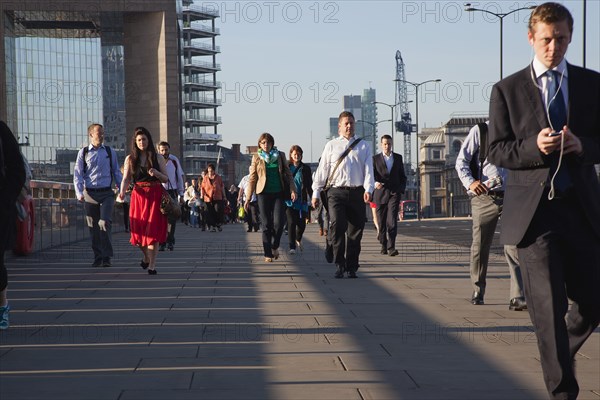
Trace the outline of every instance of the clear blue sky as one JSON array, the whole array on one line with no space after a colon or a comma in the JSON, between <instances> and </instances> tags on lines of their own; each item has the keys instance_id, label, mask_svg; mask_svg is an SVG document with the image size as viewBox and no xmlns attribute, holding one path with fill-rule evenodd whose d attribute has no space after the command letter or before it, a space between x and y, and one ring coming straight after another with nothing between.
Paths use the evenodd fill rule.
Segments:
<instances>
[{"instance_id":1,"label":"clear blue sky","mask_svg":"<svg viewBox=\"0 0 600 400\"><path fill-rule=\"evenodd\" d=\"M442 82L420 87L419 127L435 127L445 123L453 112L487 112L490 86L499 79L500 26L497 18L480 12L464 12L463 2L445 1L265 1L233 1L197 2L195 4L219 9L221 16L216 22L222 33L217 39L222 51L217 60L223 69L217 76L224 86L220 94L223 104L219 111L223 122L219 129L225 146L240 142L244 151L246 145L256 145L258 136L265 131L272 133L279 149L287 153L291 145L298 144L304 149L305 161L317 160L326 142L329 118L339 114L343 107L342 96L350 94L362 94L363 89L370 87L377 89L377 100L393 104L395 99L396 50L401 51L405 64L407 81L418 82L439 78ZM526 66L534 56L527 39L526 23L529 13L526 9L504 18L504 77ZM586 67L600 71L600 0L587 0L587 44ZM582 23L583 0L561 1L569 8L575 19L575 29L566 59L577 65L583 64ZM516 1L471 1L472 6L498 13L540 3ZM390 108L378 106L378 120L390 119ZM390 125L382 122L379 126L379 134L389 133ZM397 137L396 151L402 152L401 140ZM414 90L409 86L409 99L414 100ZM415 102L409 104L415 121Z\"/></svg>"}]
</instances>

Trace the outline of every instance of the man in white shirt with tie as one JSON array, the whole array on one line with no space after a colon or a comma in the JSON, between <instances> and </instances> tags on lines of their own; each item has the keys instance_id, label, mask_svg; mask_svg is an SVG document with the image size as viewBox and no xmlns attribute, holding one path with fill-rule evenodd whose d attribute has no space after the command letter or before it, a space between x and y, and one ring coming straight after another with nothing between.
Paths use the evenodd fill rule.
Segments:
<instances>
[{"instance_id":1,"label":"man in white shirt with tie","mask_svg":"<svg viewBox=\"0 0 600 400\"><path fill-rule=\"evenodd\" d=\"M349 278L357 278L356 272L359 267L359 257L361 249L361 241L366 220L366 210L365 203L370 202L374 187L374 181L371 151L369 144L354 136L355 118L351 112L343 111L338 118L338 131L339 137L328 142L323 150L313 183L312 207L317 208L321 191L327 188L327 206L330 217L330 231L327 239L333 249L333 261L337 268L334 278L343 278L345 271ZM351 146L354 146L343 159L342 156Z\"/></svg>"}]
</instances>

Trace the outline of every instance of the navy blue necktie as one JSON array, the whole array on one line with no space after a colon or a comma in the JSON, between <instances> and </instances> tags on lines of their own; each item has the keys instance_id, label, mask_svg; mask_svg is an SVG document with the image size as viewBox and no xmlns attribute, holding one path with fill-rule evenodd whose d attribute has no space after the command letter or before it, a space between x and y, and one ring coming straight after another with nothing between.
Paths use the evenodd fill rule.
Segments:
<instances>
[{"instance_id":1,"label":"navy blue necktie","mask_svg":"<svg viewBox=\"0 0 600 400\"><path fill-rule=\"evenodd\" d=\"M548 75L547 87L548 93L548 112L553 129L557 132L561 130L566 123L567 115L563 92L560 87L561 81L561 75L556 71L550 70L545 73Z\"/></svg>"},{"instance_id":2,"label":"navy blue necktie","mask_svg":"<svg viewBox=\"0 0 600 400\"><path fill-rule=\"evenodd\" d=\"M556 132L560 131L567 122L567 113L563 93L561 87L561 74L556 71L548 70L546 73L548 77L547 83L548 101L548 114L552 127ZM566 192L572 186L572 182L564 158L560 169L554 180L555 189L559 192ZM560 154L559 149L550 155L550 161L551 165L549 179L553 176L557 168Z\"/></svg>"}]
</instances>

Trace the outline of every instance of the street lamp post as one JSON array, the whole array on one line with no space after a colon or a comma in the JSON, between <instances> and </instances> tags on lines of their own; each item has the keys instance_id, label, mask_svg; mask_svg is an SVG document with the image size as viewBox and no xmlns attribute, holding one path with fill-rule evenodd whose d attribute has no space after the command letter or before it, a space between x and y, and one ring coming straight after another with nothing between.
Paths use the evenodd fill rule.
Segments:
<instances>
[{"instance_id":1,"label":"street lamp post","mask_svg":"<svg viewBox=\"0 0 600 400\"><path fill-rule=\"evenodd\" d=\"M359 123L365 123L371 125L373 128L372 138L373 144L373 155L375 155L376 151L375 152L376 144L376 128L378 124L383 122L394 121L392 120L385 120L377 121L374 123L364 120L357 120L354 122Z\"/></svg>"},{"instance_id":2,"label":"street lamp post","mask_svg":"<svg viewBox=\"0 0 600 400\"><path fill-rule=\"evenodd\" d=\"M416 114L416 119L415 123L416 129L416 143L417 147L416 158L416 179L417 215L417 219L420 220L420 211L421 207L420 200L420 180L419 157L420 149L418 144L419 140L418 134L419 122L419 92L418 90L420 86L430 82L440 82L442 79L434 79L430 80L427 80L419 83L415 83L410 81L404 80L395 80L393 81L402 82L410 85L415 88Z\"/></svg>"},{"instance_id":3,"label":"street lamp post","mask_svg":"<svg viewBox=\"0 0 600 400\"><path fill-rule=\"evenodd\" d=\"M472 7L470 3L465 3L464 5L465 9L464 10L468 12L472 12L477 11L485 13L490 14L498 18L500 22L500 79L504 78L503 77L503 19L507 16L522 10L530 9L535 9L537 6L532 6L522 7L511 11L506 13L495 13L488 10L480 9Z\"/></svg>"},{"instance_id":4,"label":"street lamp post","mask_svg":"<svg viewBox=\"0 0 600 400\"><path fill-rule=\"evenodd\" d=\"M392 142L395 143L394 136L394 108L400 104L401 103L399 103L392 105L387 103L376 101L375 101L370 104L379 104L384 105L389 107L391 111L391 128Z\"/></svg>"}]
</instances>

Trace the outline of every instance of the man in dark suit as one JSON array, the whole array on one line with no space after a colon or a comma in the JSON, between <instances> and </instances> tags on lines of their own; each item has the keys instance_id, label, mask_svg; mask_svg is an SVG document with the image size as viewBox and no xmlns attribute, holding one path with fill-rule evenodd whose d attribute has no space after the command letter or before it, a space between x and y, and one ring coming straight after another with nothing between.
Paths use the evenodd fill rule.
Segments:
<instances>
[{"instance_id":1,"label":"man in dark suit","mask_svg":"<svg viewBox=\"0 0 600 400\"><path fill-rule=\"evenodd\" d=\"M527 68L499 82L493 87L490 105L490 147L488 156L491 162L509 170L504 202L503 227L500 240L505 244L517 244L530 316L536 332L546 386L551 399L576 399L579 390L574 371L574 356L600 322L600 186L594 168L594 163L600 163L600 73L567 64L564 58L573 30L573 18L564 6L554 3L546 3L537 7L530 16L528 36L536 57ZM569 311L569 298L573 303Z\"/></svg>"},{"instance_id":2,"label":"man in dark suit","mask_svg":"<svg viewBox=\"0 0 600 400\"><path fill-rule=\"evenodd\" d=\"M381 138L381 146L382 152L373 157L375 188L373 195L373 201L376 205L376 212L379 223L378 238L381 244L381 254L389 254L389 256L397 256L399 253L395 246L397 231L397 225L399 206L401 194L404 194L407 180L404 169L403 160L401 155L392 152L393 146L391 135L383 135Z\"/></svg>"}]
</instances>

